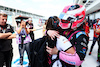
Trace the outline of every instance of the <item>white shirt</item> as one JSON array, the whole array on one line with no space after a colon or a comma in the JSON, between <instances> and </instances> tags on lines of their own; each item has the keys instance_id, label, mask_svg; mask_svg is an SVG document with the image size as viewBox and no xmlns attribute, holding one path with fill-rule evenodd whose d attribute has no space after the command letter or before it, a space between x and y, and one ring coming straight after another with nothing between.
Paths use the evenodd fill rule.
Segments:
<instances>
[{"instance_id":1,"label":"white shirt","mask_svg":"<svg viewBox=\"0 0 100 67\"><path fill-rule=\"evenodd\" d=\"M73 45L69 42L71 41L67 41L69 40L65 37L61 35L59 36L61 37L57 38L56 46L58 50L63 51L67 50L68 48L72 46ZM52 66L52 67L62 67L62 65L60 61L61 60L58 60L54 62ZM56 59L57 55L52 55L52 60L55 59ZM59 66L57 66L57 65L58 65Z\"/></svg>"}]
</instances>

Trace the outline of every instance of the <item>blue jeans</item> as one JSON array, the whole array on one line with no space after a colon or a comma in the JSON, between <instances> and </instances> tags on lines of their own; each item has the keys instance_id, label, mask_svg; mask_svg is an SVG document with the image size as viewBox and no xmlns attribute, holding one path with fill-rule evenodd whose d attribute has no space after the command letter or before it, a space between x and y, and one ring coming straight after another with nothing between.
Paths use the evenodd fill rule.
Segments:
<instances>
[{"instance_id":1,"label":"blue jeans","mask_svg":"<svg viewBox=\"0 0 100 67\"><path fill-rule=\"evenodd\" d=\"M28 57L30 63L30 48L29 47L30 43L26 43L25 45L24 43L22 48L22 44L19 44L19 48L20 60L20 64L23 65L23 63L24 51L26 50Z\"/></svg>"}]
</instances>

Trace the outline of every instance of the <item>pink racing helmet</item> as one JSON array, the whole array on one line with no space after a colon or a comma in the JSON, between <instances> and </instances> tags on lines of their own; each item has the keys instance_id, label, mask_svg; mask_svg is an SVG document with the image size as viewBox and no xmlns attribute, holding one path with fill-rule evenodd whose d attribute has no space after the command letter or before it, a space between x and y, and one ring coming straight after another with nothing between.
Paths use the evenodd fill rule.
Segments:
<instances>
[{"instance_id":1,"label":"pink racing helmet","mask_svg":"<svg viewBox=\"0 0 100 67\"><path fill-rule=\"evenodd\" d=\"M59 26L63 29L69 29L67 28L75 29L81 25L82 24L85 17L85 12L86 10L84 6L77 4L71 4L73 5L69 5L64 8L59 17L61 19L61 23L60 21Z\"/></svg>"}]
</instances>

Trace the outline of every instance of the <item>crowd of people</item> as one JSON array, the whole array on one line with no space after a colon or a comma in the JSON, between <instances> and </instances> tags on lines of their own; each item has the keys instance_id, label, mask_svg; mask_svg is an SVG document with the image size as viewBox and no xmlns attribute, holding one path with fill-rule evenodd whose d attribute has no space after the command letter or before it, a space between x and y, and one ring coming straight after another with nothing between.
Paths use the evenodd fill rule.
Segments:
<instances>
[{"instance_id":1,"label":"crowd of people","mask_svg":"<svg viewBox=\"0 0 100 67\"><path fill-rule=\"evenodd\" d=\"M43 36L46 36L48 39L48 44L49 42L54 45L52 48L50 46L46 45L46 49L45 49L51 57L51 60L57 59L54 63L53 61L52 67L73 67L77 66L82 67L81 65L84 61L88 48L89 39L90 27L93 28L91 27L89 21L88 23L86 18L85 20L85 14L86 10L84 6L76 4L71 4L73 5L66 6L61 13L59 17L55 16L50 16L46 21L44 26L43 27ZM0 12L0 67L3 67L5 61L6 67L11 67L12 57L13 59L13 54L12 39L15 38L16 38L16 41L19 47L20 61L20 63L21 67L23 67L23 59L24 51L26 50L28 57L29 62L28 67L31 67L30 47L30 43L33 42L34 42L34 31L36 30L33 25L32 20L32 18L28 18L27 22L21 19L21 21L18 25L20 26L17 26L16 31L14 31L12 26L11 25L6 23L7 21L7 14L3 12ZM95 24L93 24L94 35L93 40L93 44L91 46L89 54L90 56L92 53L93 47L96 41L98 41L98 52L97 61L100 62L100 28L100 19L98 18L96 22L95 20ZM51 42L55 41L55 44ZM48 60L47 60L48 62L50 61Z\"/></svg>"}]
</instances>

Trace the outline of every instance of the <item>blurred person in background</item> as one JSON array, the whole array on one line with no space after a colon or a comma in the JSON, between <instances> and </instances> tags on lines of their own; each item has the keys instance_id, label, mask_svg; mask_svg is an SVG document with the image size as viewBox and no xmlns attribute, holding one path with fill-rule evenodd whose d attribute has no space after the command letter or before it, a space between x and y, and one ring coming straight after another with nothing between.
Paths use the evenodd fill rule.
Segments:
<instances>
[{"instance_id":1,"label":"blurred person in background","mask_svg":"<svg viewBox=\"0 0 100 67\"><path fill-rule=\"evenodd\" d=\"M98 18L98 22L99 28L97 30L96 28L96 33L98 33L99 34L98 39L98 50L97 57L97 61L100 63L100 18ZM96 67L100 67L100 65L98 66Z\"/></svg>"},{"instance_id":2,"label":"blurred person in background","mask_svg":"<svg viewBox=\"0 0 100 67\"><path fill-rule=\"evenodd\" d=\"M99 47L99 40L98 40L100 33L95 32L98 30L96 29L100 29L100 25L98 23L99 19L98 17L97 21L93 26L94 33L93 37L93 41L90 49L89 55L91 55L93 48L97 40L98 44Z\"/></svg>"},{"instance_id":3,"label":"blurred person in background","mask_svg":"<svg viewBox=\"0 0 100 67\"><path fill-rule=\"evenodd\" d=\"M34 32L32 32L36 30L34 27L33 23L32 22L32 18L29 18L27 23L27 27L30 29L30 33L29 33L32 40L33 42L34 40Z\"/></svg>"},{"instance_id":4,"label":"blurred person in background","mask_svg":"<svg viewBox=\"0 0 100 67\"><path fill-rule=\"evenodd\" d=\"M17 32L16 41L17 39L17 44L19 44L19 48L20 60L21 67L23 67L23 61L24 51L26 50L28 56L29 64L28 66L30 66L30 50L29 45L30 47L31 38L29 34L30 33L30 29L28 28L26 28L26 22L22 20L20 24L20 28L19 26L16 30Z\"/></svg>"},{"instance_id":5,"label":"blurred person in background","mask_svg":"<svg viewBox=\"0 0 100 67\"><path fill-rule=\"evenodd\" d=\"M11 67L11 64L13 56L13 51L12 42L12 38L15 38L16 36L15 32L14 31L12 26L6 23L7 21L7 16L9 16L5 13L1 11L0 14L0 67L3 67L5 61L6 67Z\"/></svg>"},{"instance_id":6,"label":"blurred person in background","mask_svg":"<svg viewBox=\"0 0 100 67\"><path fill-rule=\"evenodd\" d=\"M93 28L93 21L91 20L89 20L90 26L92 30Z\"/></svg>"},{"instance_id":7,"label":"blurred person in background","mask_svg":"<svg viewBox=\"0 0 100 67\"><path fill-rule=\"evenodd\" d=\"M43 31L42 29L43 33L43 36L45 36L46 29L47 21L48 20L46 20L43 26Z\"/></svg>"},{"instance_id":8,"label":"blurred person in background","mask_svg":"<svg viewBox=\"0 0 100 67\"><path fill-rule=\"evenodd\" d=\"M98 21L99 28L97 30L96 28L96 33L99 34L98 39L98 51L97 56L97 60L100 64L100 19L99 17L97 21ZM98 66L100 67L100 65Z\"/></svg>"},{"instance_id":9,"label":"blurred person in background","mask_svg":"<svg viewBox=\"0 0 100 67\"><path fill-rule=\"evenodd\" d=\"M84 22L85 25L83 27L85 30L86 35L89 37L89 34L90 32L88 24L87 19L85 19Z\"/></svg>"}]
</instances>

